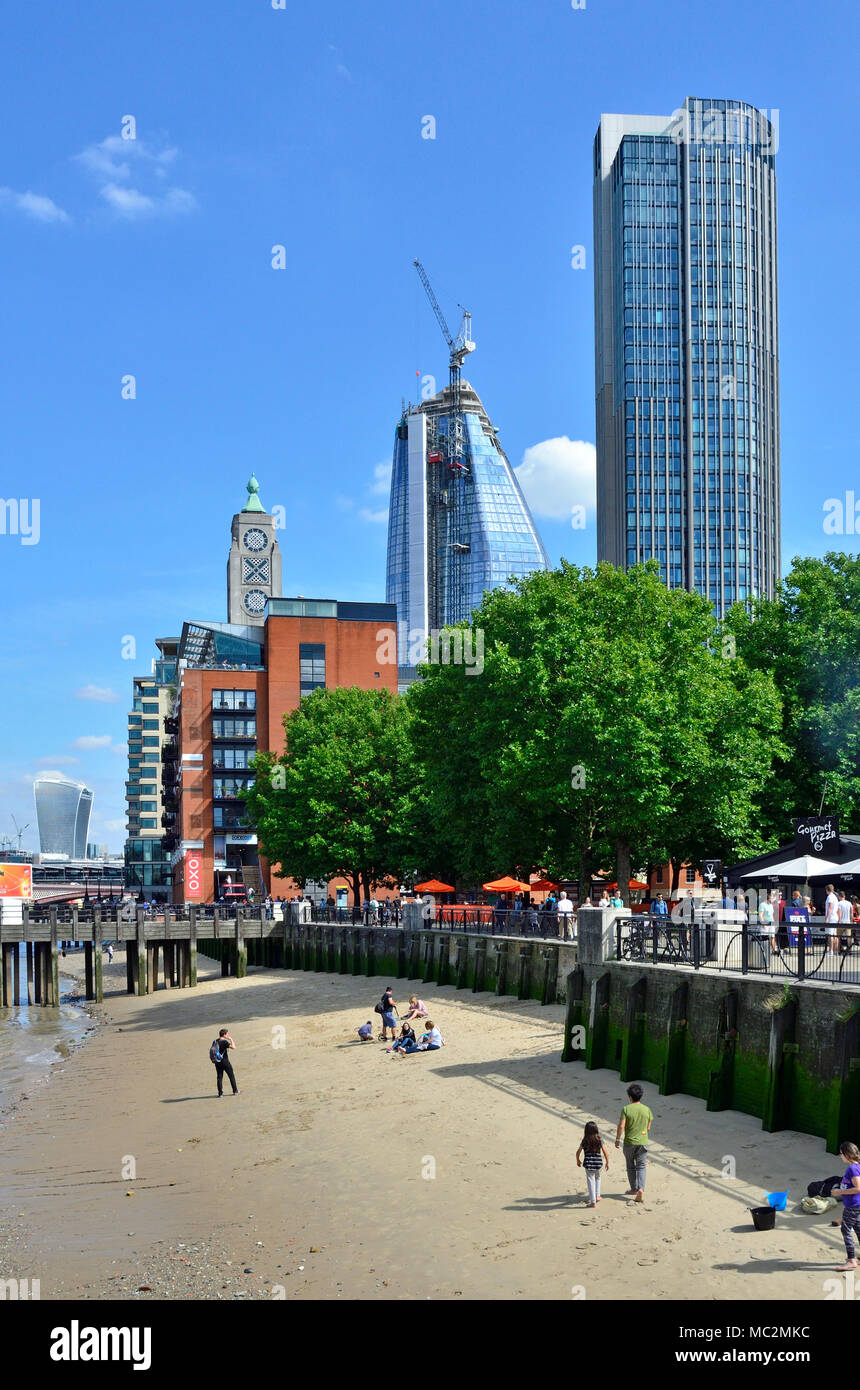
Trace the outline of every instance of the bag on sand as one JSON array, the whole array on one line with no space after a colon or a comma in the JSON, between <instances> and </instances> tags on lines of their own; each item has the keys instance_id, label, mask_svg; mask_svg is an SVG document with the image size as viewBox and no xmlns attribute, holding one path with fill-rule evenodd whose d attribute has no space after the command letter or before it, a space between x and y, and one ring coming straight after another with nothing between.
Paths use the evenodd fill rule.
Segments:
<instances>
[{"instance_id":1,"label":"bag on sand","mask_svg":"<svg viewBox=\"0 0 860 1390\"><path fill-rule=\"evenodd\" d=\"M807 1195L810 1197L829 1197L833 1187L840 1187L842 1180L841 1176L838 1175L821 1181L814 1181L809 1183L807 1189Z\"/></svg>"},{"instance_id":2,"label":"bag on sand","mask_svg":"<svg viewBox=\"0 0 860 1390\"><path fill-rule=\"evenodd\" d=\"M209 1058L212 1063L217 1064L221 1062L222 1058L219 1040L215 1040L211 1045L209 1051Z\"/></svg>"},{"instance_id":3,"label":"bag on sand","mask_svg":"<svg viewBox=\"0 0 860 1390\"><path fill-rule=\"evenodd\" d=\"M807 1196L801 1199L801 1204L802 1210L808 1214L821 1214L838 1206L837 1200L831 1197Z\"/></svg>"}]
</instances>

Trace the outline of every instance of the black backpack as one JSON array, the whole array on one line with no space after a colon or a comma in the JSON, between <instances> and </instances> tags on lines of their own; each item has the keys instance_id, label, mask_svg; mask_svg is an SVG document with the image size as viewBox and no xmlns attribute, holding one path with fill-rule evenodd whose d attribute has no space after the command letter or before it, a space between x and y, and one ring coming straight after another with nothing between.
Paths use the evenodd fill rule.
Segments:
<instances>
[{"instance_id":1,"label":"black backpack","mask_svg":"<svg viewBox=\"0 0 860 1390\"><path fill-rule=\"evenodd\" d=\"M211 1045L209 1051L209 1058L211 1062L217 1064L222 1061L221 1043L220 1039L216 1039Z\"/></svg>"},{"instance_id":2,"label":"black backpack","mask_svg":"<svg viewBox=\"0 0 860 1390\"><path fill-rule=\"evenodd\" d=\"M814 1181L809 1183L807 1189L807 1195L810 1197L829 1197L833 1187L840 1187L842 1179L840 1174L822 1181Z\"/></svg>"}]
</instances>

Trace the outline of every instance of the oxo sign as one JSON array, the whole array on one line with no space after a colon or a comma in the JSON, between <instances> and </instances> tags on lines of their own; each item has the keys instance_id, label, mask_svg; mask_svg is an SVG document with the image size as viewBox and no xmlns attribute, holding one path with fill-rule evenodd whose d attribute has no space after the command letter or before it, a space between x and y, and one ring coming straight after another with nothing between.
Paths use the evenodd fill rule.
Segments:
<instances>
[{"instance_id":1,"label":"oxo sign","mask_svg":"<svg viewBox=\"0 0 860 1390\"><path fill-rule=\"evenodd\" d=\"M197 852L188 851L185 855L185 900L202 899L202 856Z\"/></svg>"}]
</instances>

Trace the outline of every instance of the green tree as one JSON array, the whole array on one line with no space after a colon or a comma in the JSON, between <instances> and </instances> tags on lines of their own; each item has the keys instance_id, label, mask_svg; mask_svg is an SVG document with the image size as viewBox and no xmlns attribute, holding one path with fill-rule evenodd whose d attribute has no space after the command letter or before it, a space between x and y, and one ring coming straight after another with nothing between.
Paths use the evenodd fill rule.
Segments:
<instances>
[{"instance_id":1,"label":"green tree","mask_svg":"<svg viewBox=\"0 0 860 1390\"><path fill-rule=\"evenodd\" d=\"M282 755L261 752L254 761L255 781L244 798L259 836L261 850L282 876L300 880L345 877L351 882L356 902L371 894L375 885L396 885L406 868L410 842L410 820L414 795L407 707L401 698L386 691L354 688L319 689L305 698L297 709L284 717L285 749Z\"/></svg>"},{"instance_id":2,"label":"green tree","mask_svg":"<svg viewBox=\"0 0 860 1390\"><path fill-rule=\"evenodd\" d=\"M563 561L560 570L530 575L511 588L492 591L473 615L473 626L484 631L484 671L471 676L463 666L429 664L408 697L414 711L413 738L433 820L445 827L447 847L461 873L473 876L534 868L587 880L595 869L614 861L624 897L631 867L656 858L755 852L759 847L756 800L782 751L780 701L770 675L725 658L711 604L698 595L665 587L654 563L625 572L608 565L579 570Z\"/></svg>"},{"instance_id":3,"label":"green tree","mask_svg":"<svg viewBox=\"0 0 860 1390\"><path fill-rule=\"evenodd\" d=\"M860 557L832 551L823 558L796 558L773 600L763 599L732 607L725 622L735 637L739 654L748 668L768 673L774 679L783 700L783 738L790 753L782 776L770 784L763 802L765 824L774 841L784 840L791 819L817 811L821 803L853 825L860 815Z\"/></svg>"}]
</instances>

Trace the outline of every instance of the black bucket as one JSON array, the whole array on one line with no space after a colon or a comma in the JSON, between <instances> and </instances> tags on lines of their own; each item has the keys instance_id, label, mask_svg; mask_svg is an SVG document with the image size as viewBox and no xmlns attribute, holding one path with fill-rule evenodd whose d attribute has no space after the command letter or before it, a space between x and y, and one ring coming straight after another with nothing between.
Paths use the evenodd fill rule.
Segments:
<instances>
[{"instance_id":1,"label":"black bucket","mask_svg":"<svg viewBox=\"0 0 860 1390\"><path fill-rule=\"evenodd\" d=\"M759 1231L772 1230L775 1228L775 1209L768 1205L749 1209L753 1219L754 1228Z\"/></svg>"}]
</instances>

